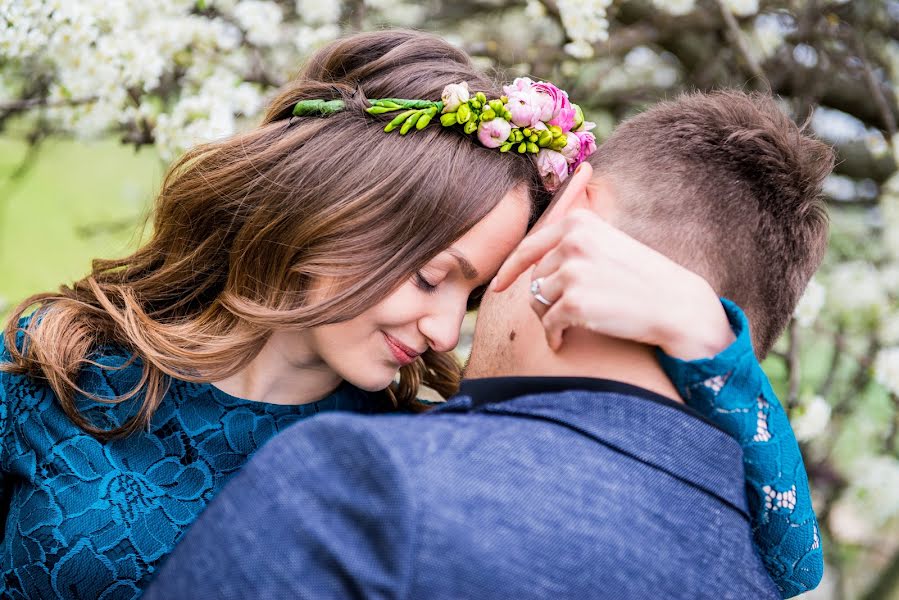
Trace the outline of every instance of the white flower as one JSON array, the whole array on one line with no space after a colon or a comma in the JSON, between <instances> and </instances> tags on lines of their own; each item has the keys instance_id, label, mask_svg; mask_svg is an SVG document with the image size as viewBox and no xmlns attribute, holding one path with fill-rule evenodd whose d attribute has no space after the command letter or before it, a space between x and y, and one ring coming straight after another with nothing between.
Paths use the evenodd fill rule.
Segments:
<instances>
[{"instance_id":1,"label":"white flower","mask_svg":"<svg viewBox=\"0 0 899 600\"><path fill-rule=\"evenodd\" d=\"M733 14L743 17L752 15L758 12L759 8L759 4L758 0L725 0L725 4Z\"/></svg>"},{"instance_id":2,"label":"white flower","mask_svg":"<svg viewBox=\"0 0 899 600\"><path fill-rule=\"evenodd\" d=\"M693 11L695 7L695 0L652 0L655 7L672 15L678 16L687 14Z\"/></svg>"},{"instance_id":3,"label":"white flower","mask_svg":"<svg viewBox=\"0 0 899 600\"><path fill-rule=\"evenodd\" d=\"M813 278L809 282L793 313L800 326L807 327L814 323L825 301L826 291L824 287Z\"/></svg>"},{"instance_id":4,"label":"white flower","mask_svg":"<svg viewBox=\"0 0 899 600\"><path fill-rule=\"evenodd\" d=\"M269 46L277 43L282 19L282 8L274 2L266 0L244 0L233 8L233 15L242 29L246 32L248 40L253 44L260 46Z\"/></svg>"},{"instance_id":5,"label":"white flower","mask_svg":"<svg viewBox=\"0 0 899 600\"><path fill-rule=\"evenodd\" d=\"M831 271L828 284L833 304L836 309L846 313L874 310L878 310L887 303L887 299L880 275L876 268L868 262L862 261L851 261L839 264Z\"/></svg>"},{"instance_id":6,"label":"white flower","mask_svg":"<svg viewBox=\"0 0 899 600\"><path fill-rule=\"evenodd\" d=\"M544 17L546 14L546 9L543 3L538 0L527 0L525 11L525 16L529 19L538 19Z\"/></svg>"},{"instance_id":7,"label":"white flower","mask_svg":"<svg viewBox=\"0 0 899 600\"><path fill-rule=\"evenodd\" d=\"M882 349L878 354L874 364L875 377L877 381L893 394L899 395L899 346L894 346L888 348Z\"/></svg>"},{"instance_id":8,"label":"white flower","mask_svg":"<svg viewBox=\"0 0 899 600\"><path fill-rule=\"evenodd\" d=\"M795 433L796 438L801 441L811 440L824 432L829 422L831 413L831 406L820 396L816 395L802 401L797 409L791 415L790 421Z\"/></svg>"},{"instance_id":9,"label":"white flower","mask_svg":"<svg viewBox=\"0 0 899 600\"><path fill-rule=\"evenodd\" d=\"M881 320L878 332L880 343L884 346L888 346L899 345L899 312L894 312Z\"/></svg>"},{"instance_id":10,"label":"white flower","mask_svg":"<svg viewBox=\"0 0 899 600\"><path fill-rule=\"evenodd\" d=\"M296 0L295 4L297 13L305 22L316 25L321 24L332 24L339 21L342 9L340 0Z\"/></svg>"},{"instance_id":11,"label":"white flower","mask_svg":"<svg viewBox=\"0 0 899 600\"><path fill-rule=\"evenodd\" d=\"M455 84L450 84L445 86L442 93L441 99L444 105L442 112L447 113L455 112L463 104L469 101L470 97L470 91L467 82L463 82Z\"/></svg>"},{"instance_id":12,"label":"white flower","mask_svg":"<svg viewBox=\"0 0 899 600\"><path fill-rule=\"evenodd\" d=\"M571 49L565 48L572 56L577 56L577 52L585 53L585 45L608 40L609 22L607 18L607 10L613 0L558 0L557 4L562 23L566 33L575 45Z\"/></svg>"}]
</instances>

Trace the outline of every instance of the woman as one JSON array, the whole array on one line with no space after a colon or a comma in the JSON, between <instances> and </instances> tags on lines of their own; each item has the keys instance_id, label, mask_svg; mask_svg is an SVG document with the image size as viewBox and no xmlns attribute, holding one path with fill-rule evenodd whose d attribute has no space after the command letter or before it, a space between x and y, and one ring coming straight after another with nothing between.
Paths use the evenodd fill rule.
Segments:
<instances>
[{"instance_id":1,"label":"woman","mask_svg":"<svg viewBox=\"0 0 899 600\"><path fill-rule=\"evenodd\" d=\"M116 261L96 261L90 275L57 293L38 294L19 305L7 327L0 369L0 465L4 479L6 519L0 588L12 597L134 598L203 507L256 449L286 425L323 410L381 411L412 408L422 383L446 395L455 391L460 369L447 353L455 346L463 314L522 237L548 197L528 153L499 152L495 136L468 136L459 128L428 127L407 136L384 134L384 121L365 114L369 98L439 98L446 87L461 82L496 99L502 92L473 68L463 53L433 37L407 31L357 35L333 44L315 55L299 78L276 98L259 129L193 150L171 167L156 203L153 237L133 255ZM340 99L345 109L324 118L291 118L299 102ZM509 117L528 121L526 110Z\"/></svg>"},{"instance_id":2,"label":"woman","mask_svg":"<svg viewBox=\"0 0 899 600\"><path fill-rule=\"evenodd\" d=\"M421 383L450 394L458 381L459 368L446 352L454 348L466 306L524 234L531 217L546 197L531 157L486 148L464 133L433 127L405 136L384 134L384 121L366 114L367 98L439 98L445 86L460 82L498 97L502 92L472 66L465 54L437 38L412 32L383 32L350 37L321 50L271 104L262 125L246 134L191 150L170 169L156 202L153 236L126 259L95 261L90 275L57 293L38 294L18 305L6 330L1 376L3 505L8 511L0 586L10 597L133 597L204 505L248 456L282 427L324 410L381 411L410 406ZM291 119L298 100L340 98L351 108L328 118ZM440 294L430 293L440 279Z\"/></svg>"}]
</instances>

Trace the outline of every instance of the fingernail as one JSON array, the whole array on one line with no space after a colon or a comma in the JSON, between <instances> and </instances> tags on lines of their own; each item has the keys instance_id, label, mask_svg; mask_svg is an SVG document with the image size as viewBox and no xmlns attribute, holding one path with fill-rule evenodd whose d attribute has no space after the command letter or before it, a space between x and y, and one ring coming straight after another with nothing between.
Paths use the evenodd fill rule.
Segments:
<instances>
[{"instance_id":1,"label":"fingernail","mask_svg":"<svg viewBox=\"0 0 899 600\"><path fill-rule=\"evenodd\" d=\"M497 283L496 277L494 277L491 281L488 286L488 289L491 291L495 290Z\"/></svg>"}]
</instances>

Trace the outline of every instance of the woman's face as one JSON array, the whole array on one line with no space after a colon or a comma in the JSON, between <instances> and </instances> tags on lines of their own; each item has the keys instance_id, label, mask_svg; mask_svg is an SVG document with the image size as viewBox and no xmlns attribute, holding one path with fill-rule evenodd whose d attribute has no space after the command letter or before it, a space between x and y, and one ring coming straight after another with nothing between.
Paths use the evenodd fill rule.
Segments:
<instances>
[{"instance_id":1,"label":"woman's face","mask_svg":"<svg viewBox=\"0 0 899 600\"><path fill-rule=\"evenodd\" d=\"M365 390L373 391L386 388L393 380L400 367L410 363L428 348L446 352L456 347L469 298L474 291L488 284L504 260L525 235L529 213L528 199L524 190L514 190L508 194L488 215L448 248L436 256L385 299L353 319L340 323L315 328L310 331L312 350L343 379Z\"/></svg>"}]
</instances>

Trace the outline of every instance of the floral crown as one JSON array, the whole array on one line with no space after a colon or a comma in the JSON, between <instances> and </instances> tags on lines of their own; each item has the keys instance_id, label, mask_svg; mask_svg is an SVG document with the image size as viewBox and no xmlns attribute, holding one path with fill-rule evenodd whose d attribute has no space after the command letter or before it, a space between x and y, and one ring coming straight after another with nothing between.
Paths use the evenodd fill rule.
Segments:
<instances>
[{"instance_id":1,"label":"floral crown","mask_svg":"<svg viewBox=\"0 0 899 600\"><path fill-rule=\"evenodd\" d=\"M596 125L585 120L580 107L570 102L566 92L547 82L535 82L528 78L516 78L511 85L503 86L503 97L489 100L483 92L471 93L466 82L445 86L440 101L397 99L392 98L370 100L369 114L378 115L400 111L384 128L385 132L399 131L399 135L405 135L414 129L421 130L440 114L439 121L444 127L461 126L466 134L476 134L480 143L487 148L498 148L500 152L535 153L538 167L548 190L555 190L596 148L596 140L590 130ZM343 100L302 100L293 109L293 116L327 116L346 109Z\"/></svg>"}]
</instances>

